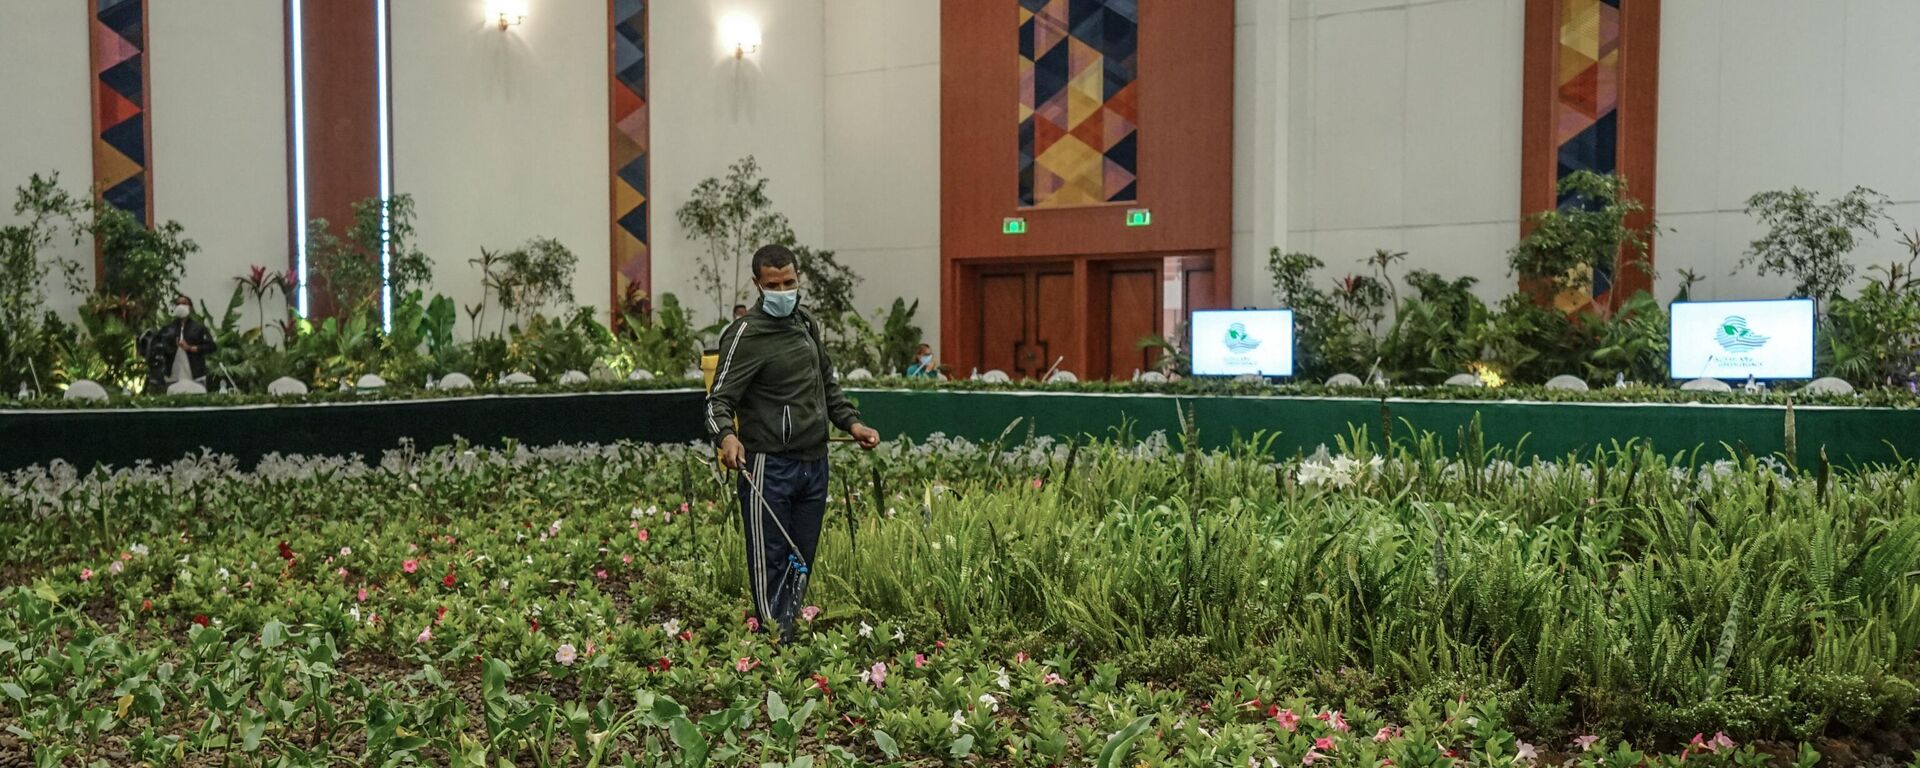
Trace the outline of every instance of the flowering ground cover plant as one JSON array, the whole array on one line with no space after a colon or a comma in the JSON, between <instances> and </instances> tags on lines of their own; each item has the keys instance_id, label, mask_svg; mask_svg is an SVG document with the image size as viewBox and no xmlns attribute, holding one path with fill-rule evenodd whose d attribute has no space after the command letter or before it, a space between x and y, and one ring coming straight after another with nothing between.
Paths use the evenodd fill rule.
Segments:
<instances>
[{"instance_id":1,"label":"flowering ground cover plant","mask_svg":"<svg viewBox=\"0 0 1920 768\"><path fill-rule=\"evenodd\" d=\"M1911 465L1846 473L1749 457L1660 456L1632 444L1562 461L1518 463L1469 434L1452 460L1432 435L1381 445L1359 432L1327 452L1274 464L1258 442L1222 452L1182 451L1163 435L1092 442L935 440L840 456L802 640L783 648L750 631L737 515L704 447L636 445L394 451L378 462L273 457L250 473L219 457L81 475L62 465L14 473L0 488L0 765L907 765L1286 766L1913 764L1920 657L1920 479Z\"/></svg>"}]
</instances>

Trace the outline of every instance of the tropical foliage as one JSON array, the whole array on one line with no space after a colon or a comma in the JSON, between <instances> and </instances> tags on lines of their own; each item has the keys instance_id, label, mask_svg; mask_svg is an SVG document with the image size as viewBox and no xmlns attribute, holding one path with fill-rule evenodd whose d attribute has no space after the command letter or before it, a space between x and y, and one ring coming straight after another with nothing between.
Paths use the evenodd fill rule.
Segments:
<instances>
[{"instance_id":1,"label":"tropical foliage","mask_svg":"<svg viewBox=\"0 0 1920 768\"><path fill-rule=\"evenodd\" d=\"M269 459L249 472L219 457L83 475L64 465L18 473L0 486L0 540L19 554L0 573L0 761L4 763L598 765L1383 765L1751 765L1910 758L1920 657L1920 493L1911 465L1854 474L1700 455L1662 456L1632 445L1558 462L1516 463L1469 432L1454 459L1429 435L1384 446L1357 432L1334 452L1271 463L1257 442L1216 454L1178 450L1191 437L1120 435L1095 443L929 441L840 456L803 641L773 646L743 618L745 564L732 493L700 447L645 446L400 450L371 466L333 459Z\"/></svg>"}]
</instances>

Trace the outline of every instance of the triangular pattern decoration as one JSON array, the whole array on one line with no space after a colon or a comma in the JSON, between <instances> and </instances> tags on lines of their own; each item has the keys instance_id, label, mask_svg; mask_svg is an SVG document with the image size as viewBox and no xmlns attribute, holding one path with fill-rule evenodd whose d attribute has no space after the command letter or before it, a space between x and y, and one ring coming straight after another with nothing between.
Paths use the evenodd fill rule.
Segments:
<instances>
[{"instance_id":1,"label":"triangular pattern decoration","mask_svg":"<svg viewBox=\"0 0 1920 768\"><path fill-rule=\"evenodd\" d=\"M1608 175L1617 171L1619 161L1618 116L1620 81L1621 3L1627 0L1554 0L1561 3L1553 119L1556 159L1556 182L1580 169ZM1570 313L1591 305L1605 305L1614 280L1611 268L1593 273L1589 295L1564 295L1555 298L1555 306ZM1562 198L1555 202L1561 208L1581 204L1579 200Z\"/></svg>"},{"instance_id":2,"label":"triangular pattern decoration","mask_svg":"<svg viewBox=\"0 0 1920 768\"><path fill-rule=\"evenodd\" d=\"M1024 207L1061 206L1133 201L1137 199L1137 65L1138 17L1137 0L1018 0L1019 57L1018 80L1019 204Z\"/></svg>"},{"instance_id":3,"label":"triangular pattern decoration","mask_svg":"<svg viewBox=\"0 0 1920 768\"><path fill-rule=\"evenodd\" d=\"M146 0L93 0L90 23L90 62L93 115L93 187L106 203L132 214L141 224L151 226L149 156L150 139L146 114Z\"/></svg>"},{"instance_id":4,"label":"triangular pattern decoration","mask_svg":"<svg viewBox=\"0 0 1920 768\"><path fill-rule=\"evenodd\" d=\"M611 269L615 312L629 296L637 298L650 294L649 165L647 62L647 3L643 0L616 0L610 6L610 151Z\"/></svg>"}]
</instances>

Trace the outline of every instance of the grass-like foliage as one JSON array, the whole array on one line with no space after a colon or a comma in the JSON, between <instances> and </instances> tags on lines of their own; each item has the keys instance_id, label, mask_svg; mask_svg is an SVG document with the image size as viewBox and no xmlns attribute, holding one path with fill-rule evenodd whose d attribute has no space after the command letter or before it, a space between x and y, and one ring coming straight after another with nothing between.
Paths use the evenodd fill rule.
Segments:
<instances>
[{"instance_id":1,"label":"grass-like foliage","mask_svg":"<svg viewBox=\"0 0 1920 768\"><path fill-rule=\"evenodd\" d=\"M248 473L217 457L81 476L62 466L13 474L0 489L0 761L6 764L858 765L1514 765L1754 765L1911 758L1920 647L1920 482L1912 465L1848 473L1739 456L1659 455L1629 444L1555 462L1519 463L1465 431L1454 459L1432 434L1381 442L1358 432L1326 453L1273 463L1259 441L1222 452L1181 451L1194 434L1061 443L1015 437L985 445L942 439L836 456L831 502L802 641L782 648L748 631L739 517L706 447L628 446L395 451L372 466L336 459L272 459Z\"/></svg>"}]
</instances>

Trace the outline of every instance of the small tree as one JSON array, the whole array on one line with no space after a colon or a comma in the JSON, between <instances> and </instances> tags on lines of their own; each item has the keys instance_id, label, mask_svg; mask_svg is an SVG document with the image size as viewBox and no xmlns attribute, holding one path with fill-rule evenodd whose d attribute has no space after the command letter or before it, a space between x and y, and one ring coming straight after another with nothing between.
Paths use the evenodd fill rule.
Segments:
<instances>
[{"instance_id":1,"label":"small tree","mask_svg":"<svg viewBox=\"0 0 1920 768\"><path fill-rule=\"evenodd\" d=\"M1858 231L1877 236L1879 223L1889 220L1884 210L1890 201L1882 194L1860 186L1829 203L1821 203L1818 194L1796 187L1786 191L1765 191L1748 198L1746 212L1768 227L1763 237L1753 241L1738 266L1744 268L1757 262L1759 275L1780 274L1797 280L1794 296L1816 298L1825 303L1839 294L1855 275L1855 267L1845 257L1856 247Z\"/></svg>"},{"instance_id":2,"label":"small tree","mask_svg":"<svg viewBox=\"0 0 1920 768\"><path fill-rule=\"evenodd\" d=\"M1556 189L1564 203L1558 208L1533 215L1531 231L1509 251L1510 269L1526 279L1538 281L1553 294L1591 289L1593 274L1619 266L1624 269L1637 269L1652 276L1644 255L1654 226L1630 227L1625 219L1645 209L1640 203L1626 196L1628 182L1623 177L1578 171L1562 179Z\"/></svg>"},{"instance_id":3,"label":"small tree","mask_svg":"<svg viewBox=\"0 0 1920 768\"><path fill-rule=\"evenodd\" d=\"M676 211L676 219L692 238L704 241L705 253L696 273L696 286L712 300L716 318L727 318L731 305L744 301L750 281L743 272L752 252L764 244L792 242L793 236L787 217L772 210L772 201L765 191L769 182L760 172L755 158L750 155L730 165L725 180L709 177L696 185L689 200Z\"/></svg>"},{"instance_id":4,"label":"small tree","mask_svg":"<svg viewBox=\"0 0 1920 768\"><path fill-rule=\"evenodd\" d=\"M498 293L499 303L504 311L514 313L516 320L528 313L538 313L549 306L569 306L574 300L572 285L578 258L558 240L550 238L535 238L510 251L498 254L499 272L488 276Z\"/></svg>"},{"instance_id":5,"label":"small tree","mask_svg":"<svg viewBox=\"0 0 1920 768\"><path fill-rule=\"evenodd\" d=\"M318 282L328 290L337 306L349 312L377 305L382 281L382 252L388 255L385 283L396 297L405 296L430 284L434 262L414 244L414 201L410 194L402 193L387 199L367 198L355 203L352 208L353 221L343 239L336 237L325 219L313 219L308 226L307 249Z\"/></svg>"}]
</instances>

